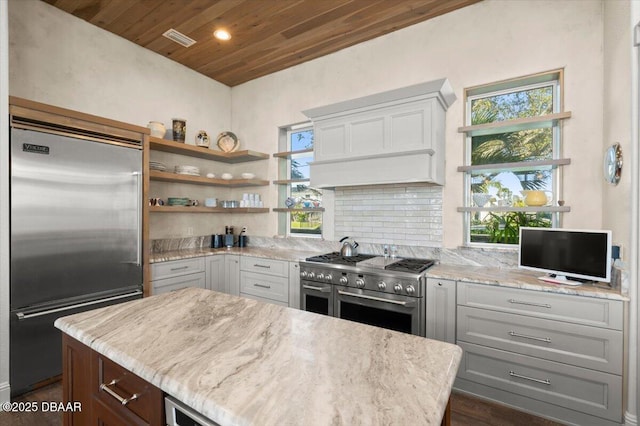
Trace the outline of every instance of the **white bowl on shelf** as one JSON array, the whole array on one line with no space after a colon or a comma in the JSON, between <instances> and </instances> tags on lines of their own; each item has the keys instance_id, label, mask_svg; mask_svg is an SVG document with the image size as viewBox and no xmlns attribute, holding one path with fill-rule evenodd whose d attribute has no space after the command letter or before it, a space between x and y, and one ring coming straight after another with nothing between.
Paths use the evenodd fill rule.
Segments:
<instances>
[{"instance_id":1,"label":"white bowl on shelf","mask_svg":"<svg viewBox=\"0 0 640 426\"><path fill-rule=\"evenodd\" d=\"M255 178L255 174L253 173L242 173L241 176L244 179L251 179Z\"/></svg>"},{"instance_id":2,"label":"white bowl on shelf","mask_svg":"<svg viewBox=\"0 0 640 426\"><path fill-rule=\"evenodd\" d=\"M223 173L221 176L221 178L225 180L229 180L233 179L233 175L229 173Z\"/></svg>"},{"instance_id":3,"label":"white bowl on shelf","mask_svg":"<svg viewBox=\"0 0 640 426\"><path fill-rule=\"evenodd\" d=\"M215 178L215 174L213 173L207 173L206 176L208 178Z\"/></svg>"}]
</instances>

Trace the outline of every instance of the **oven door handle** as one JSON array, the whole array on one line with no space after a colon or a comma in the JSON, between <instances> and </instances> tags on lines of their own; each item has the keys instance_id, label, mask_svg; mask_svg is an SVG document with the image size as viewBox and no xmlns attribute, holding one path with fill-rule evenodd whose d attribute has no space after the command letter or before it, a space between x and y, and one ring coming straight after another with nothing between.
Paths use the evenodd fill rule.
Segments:
<instances>
[{"instance_id":1,"label":"oven door handle","mask_svg":"<svg viewBox=\"0 0 640 426\"><path fill-rule=\"evenodd\" d=\"M327 293L331 291L331 286L321 287L313 286L304 284L301 286L305 289L317 291L324 293Z\"/></svg>"},{"instance_id":2,"label":"oven door handle","mask_svg":"<svg viewBox=\"0 0 640 426\"><path fill-rule=\"evenodd\" d=\"M412 307L415 305L415 301L401 301L393 300L372 296L361 294L357 294L340 290L337 291L341 295L349 296L359 298L370 300L399 305L406 307Z\"/></svg>"}]
</instances>

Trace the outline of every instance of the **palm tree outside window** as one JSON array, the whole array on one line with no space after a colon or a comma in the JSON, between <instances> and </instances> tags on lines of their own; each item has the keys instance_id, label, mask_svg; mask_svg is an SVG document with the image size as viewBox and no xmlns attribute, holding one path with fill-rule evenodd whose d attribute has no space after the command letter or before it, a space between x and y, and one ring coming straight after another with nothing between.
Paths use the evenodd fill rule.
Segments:
<instances>
[{"instance_id":1,"label":"palm tree outside window","mask_svg":"<svg viewBox=\"0 0 640 426\"><path fill-rule=\"evenodd\" d=\"M467 244L517 244L520 226L550 227L559 226L560 212L530 207L525 202L527 191L534 190L544 191L550 205L557 202L560 193L559 173L556 167L551 166L553 160L559 158L561 135L559 120L544 120L545 116L552 115L562 110L562 70L466 89L466 126L477 126L475 131L467 132L465 165L472 166L465 175L465 207L478 207L472 211L465 211L465 236Z\"/></svg>"}]
</instances>

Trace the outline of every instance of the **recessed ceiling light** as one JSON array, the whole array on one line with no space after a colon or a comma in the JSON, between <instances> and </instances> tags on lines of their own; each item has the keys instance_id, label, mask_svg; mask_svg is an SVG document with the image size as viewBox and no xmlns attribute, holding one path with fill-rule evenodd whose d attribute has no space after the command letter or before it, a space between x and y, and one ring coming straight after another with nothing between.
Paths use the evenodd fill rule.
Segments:
<instances>
[{"instance_id":1,"label":"recessed ceiling light","mask_svg":"<svg viewBox=\"0 0 640 426\"><path fill-rule=\"evenodd\" d=\"M213 32L214 36L215 37L220 40L224 40L225 41L230 39L231 37L230 33L228 31L221 29L219 29Z\"/></svg>"}]
</instances>

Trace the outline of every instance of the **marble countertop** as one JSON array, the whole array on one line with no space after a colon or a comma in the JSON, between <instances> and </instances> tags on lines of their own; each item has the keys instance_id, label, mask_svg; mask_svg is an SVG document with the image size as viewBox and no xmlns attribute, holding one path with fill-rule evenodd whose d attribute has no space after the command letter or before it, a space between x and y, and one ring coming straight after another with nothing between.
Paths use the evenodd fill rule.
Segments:
<instances>
[{"instance_id":1,"label":"marble countertop","mask_svg":"<svg viewBox=\"0 0 640 426\"><path fill-rule=\"evenodd\" d=\"M513 268L504 268L480 266L438 264L428 269L427 277L471 282L562 294L566 294L626 301L630 300L618 290L586 284L577 287L547 283L537 279L542 273ZM288 261L299 261L311 256L321 254L316 252L253 247L213 249L207 248L169 251L151 254L151 263L205 256L224 254L234 254Z\"/></svg>"},{"instance_id":2,"label":"marble countertop","mask_svg":"<svg viewBox=\"0 0 640 426\"><path fill-rule=\"evenodd\" d=\"M438 264L430 268L427 273L428 277L470 282L507 287L563 294L575 295L625 301L630 299L621 294L619 290L601 287L590 284L585 284L578 286L571 286L548 283L537 279L542 273L514 268L504 268L477 266L466 266Z\"/></svg>"},{"instance_id":3,"label":"marble countertop","mask_svg":"<svg viewBox=\"0 0 640 426\"><path fill-rule=\"evenodd\" d=\"M339 425L406 424L439 425L461 360L462 350L455 345L397 332L197 288L188 288L173 292L60 318L55 323L56 327L153 384L202 414L223 425Z\"/></svg>"},{"instance_id":4,"label":"marble countertop","mask_svg":"<svg viewBox=\"0 0 640 426\"><path fill-rule=\"evenodd\" d=\"M299 261L304 259L322 253L296 250L277 249L256 247L248 247L240 248L235 247L231 248L222 248L216 249L210 248L188 249L169 251L150 254L150 263L154 263L192 258L197 257L230 254L242 255L288 261Z\"/></svg>"}]
</instances>

